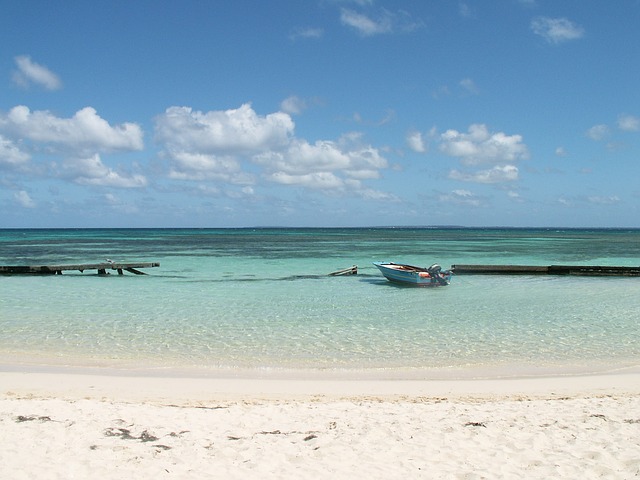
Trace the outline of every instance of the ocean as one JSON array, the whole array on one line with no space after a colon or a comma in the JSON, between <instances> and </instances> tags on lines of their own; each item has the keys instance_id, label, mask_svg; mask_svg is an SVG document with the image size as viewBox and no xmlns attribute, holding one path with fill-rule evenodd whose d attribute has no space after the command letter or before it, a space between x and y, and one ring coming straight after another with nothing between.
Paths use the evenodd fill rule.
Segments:
<instances>
[{"instance_id":1,"label":"ocean","mask_svg":"<svg viewBox=\"0 0 640 480\"><path fill-rule=\"evenodd\" d=\"M160 267L145 270L148 275L98 276L95 271L67 272L60 276L0 275L0 366L73 367L203 375L323 376L341 378L476 378L613 372L640 365L640 277L522 276L456 275L448 287L430 288L401 287L386 281L371 262L383 260L425 266L438 263L445 269L455 264L590 265L640 266L640 229L370 228L249 228L241 229L0 229L0 265L29 265L99 263L108 258L117 261L160 262ZM359 275L335 277L327 274L357 264Z\"/></svg>"}]
</instances>

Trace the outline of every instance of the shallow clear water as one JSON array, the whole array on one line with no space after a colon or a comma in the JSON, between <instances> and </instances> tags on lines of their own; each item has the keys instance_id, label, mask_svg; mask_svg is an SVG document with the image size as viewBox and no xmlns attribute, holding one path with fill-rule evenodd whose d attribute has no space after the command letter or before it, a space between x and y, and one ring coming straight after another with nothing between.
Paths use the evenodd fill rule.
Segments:
<instances>
[{"instance_id":1,"label":"shallow clear water","mask_svg":"<svg viewBox=\"0 0 640 480\"><path fill-rule=\"evenodd\" d=\"M493 371L501 374L607 370L640 364L640 278L525 276L454 276L451 286L433 289L398 287L386 281L371 263L386 260L426 266L436 262L446 267L458 263L549 265L553 264L640 265L640 230L409 229L171 229L167 230L0 230L0 265L100 262L107 258L122 261L160 261L160 268L147 269L148 276L99 276L92 272L68 272L61 276L0 276L0 358L8 362L125 367L270 370L296 369L341 372L379 372L391 376L439 376L442 372ZM358 264L358 276L330 277L326 273Z\"/></svg>"}]
</instances>

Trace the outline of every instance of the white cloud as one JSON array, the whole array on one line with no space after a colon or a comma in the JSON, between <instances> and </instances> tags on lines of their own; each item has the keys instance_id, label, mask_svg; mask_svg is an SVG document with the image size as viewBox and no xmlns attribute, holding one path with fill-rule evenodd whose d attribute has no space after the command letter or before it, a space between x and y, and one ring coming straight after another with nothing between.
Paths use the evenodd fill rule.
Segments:
<instances>
[{"instance_id":1,"label":"white cloud","mask_svg":"<svg viewBox=\"0 0 640 480\"><path fill-rule=\"evenodd\" d=\"M419 153L425 153L427 150L427 146L425 142L421 133L416 131L412 131L407 135L406 140L407 144L412 151Z\"/></svg>"},{"instance_id":2,"label":"white cloud","mask_svg":"<svg viewBox=\"0 0 640 480\"><path fill-rule=\"evenodd\" d=\"M30 209L36 207L36 203L35 203L27 192L23 190L19 191L14 194L14 199L21 207Z\"/></svg>"},{"instance_id":3,"label":"white cloud","mask_svg":"<svg viewBox=\"0 0 640 480\"><path fill-rule=\"evenodd\" d=\"M180 180L216 180L223 181L235 184L250 184L255 183L255 179L253 175L243 172L240 164L235 157L227 155L218 156L213 154L202 153L176 152L172 157L172 166L168 177Z\"/></svg>"},{"instance_id":4,"label":"white cloud","mask_svg":"<svg viewBox=\"0 0 640 480\"><path fill-rule=\"evenodd\" d=\"M525 159L529 157L527 146L522 143L522 135L507 135L502 132L490 133L485 124L474 124L469 127L468 133L462 133L455 130L448 130L440 136L440 150L447 155L459 158L464 165L501 164Z\"/></svg>"},{"instance_id":5,"label":"white cloud","mask_svg":"<svg viewBox=\"0 0 640 480\"><path fill-rule=\"evenodd\" d=\"M117 205L121 204L121 203L120 199L113 194L111 193L107 193L102 196L107 204L116 206Z\"/></svg>"},{"instance_id":6,"label":"white cloud","mask_svg":"<svg viewBox=\"0 0 640 480\"><path fill-rule=\"evenodd\" d=\"M188 107L170 107L163 114L156 117L156 139L167 147L171 155L181 152L193 153L238 154L254 153L287 145L294 129L294 123L289 114L278 112L262 117L256 114L249 104L244 104L240 108L223 111L212 111L206 112L194 111Z\"/></svg>"},{"instance_id":7,"label":"white cloud","mask_svg":"<svg viewBox=\"0 0 640 480\"><path fill-rule=\"evenodd\" d=\"M366 14L357 12L351 9L342 8L340 18L342 24L355 29L361 36L369 36L392 33L398 31L410 32L422 26L422 22L405 11L392 12L385 9L381 9L376 12Z\"/></svg>"},{"instance_id":8,"label":"white cloud","mask_svg":"<svg viewBox=\"0 0 640 480\"><path fill-rule=\"evenodd\" d=\"M52 72L47 68L32 61L29 56L17 56L15 60L18 70L14 72L13 79L16 84L22 87L28 87L31 83L39 85L49 90L56 90L61 88L62 84L58 76Z\"/></svg>"},{"instance_id":9,"label":"white cloud","mask_svg":"<svg viewBox=\"0 0 640 480\"><path fill-rule=\"evenodd\" d=\"M239 158L249 158L253 155L279 150L287 147L294 130L294 123L288 114L279 112L264 116L258 116L248 103L239 108L223 111L199 112L187 107L170 107L161 115L156 118L156 140L165 146L165 154L170 160L171 164L169 176L174 179L193 180L218 180L238 184L248 184L255 183L254 175L243 172Z\"/></svg>"},{"instance_id":10,"label":"white cloud","mask_svg":"<svg viewBox=\"0 0 640 480\"><path fill-rule=\"evenodd\" d=\"M609 126L602 124L596 125L587 130L586 135L593 140L598 141L603 140L608 137L609 133Z\"/></svg>"},{"instance_id":11,"label":"white cloud","mask_svg":"<svg viewBox=\"0 0 640 480\"><path fill-rule=\"evenodd\" d=\"M568 153L564 147L560 146L555 149L555 155L561 157L563 157L568 155Z\"/></svg>"},{"instance_id":12,"label":"white cloud","mask_svg":"<svg viewBox=\"0 0 640 480\"><path fill-rule=\"evenodd\" d=\"M631 115L625 114L621 114L618 119L618 125L619 129L624 131L635 132L640 131L640 118Z\"/></svg>"},{"instance_id":13,"label":"white cloud","mask_svg":"<svg viewBox=\"0 0 640 480\"><path fill-rule=\"evenodd\" d=\"M582 38L584 35L584 30L567 19L561 18L535 17L531 23L531 28L535 34L542 36L547 42L556 44L567 41Z\"/></svg>"},{"instance_id":14,"label":"white cloud","mask_svg":"<svg viewBox=\"0 0 640 480\"><path fill-rule=\"evenodd\" d=\"M491 169L474 172L463 172L456 170L450 171L449 176L450 179L467 182L487 184L492 184L516 181L519 177L519 173L518 168L512 165L504 165L502 166L495 166Z\"/></svg>"},{"instance_id":15,"label":"white cloud","mask_svg":"<svg viewBox=\"0 0 640 480\"><path fill-rule=\"evenodd\" d=\"M0 135L0 166L4 165L12 167L16 167L21 166L29 162L30 156L22 151L11 141Z\"/></svg>"},{"instance_id":16,"label":"white cloud","mask_svg":"<svg viewBox=\"0 0 640 480\"><path fill-rule=\"evenodd\" d=\"M15 167L25 165L31 158L27 151L42 157L49 155L61 155L65 157L61 163L52 162L45 167L44 163L40 164L40 174L46 171L79 184L128 188L145 186L148 180L142 175L116 171L104 165L100 157L100 153L143 150L143 131L137 124L129 123L113 126L99 116L93 108L87 107L78 111L72 118L60 118L47 111L31 111L25 106L16 106L5 114L0 111L0 154L0 163L10 164ZM16 147L13 141L19 142L20 150Z\"/></svg>"},{"instance_id":17,"label":"white cloud","mask_svg":"<svg viewBox=\"0 0 640 480\"><path fill-rule=\"evenodd\" d=\"M518 192L513 191L509 191L508 190L507 195L512 201L519 202L523 202L523 200L521 196Z\"/></svg>"},{"instance_id":18,"label":"white cloud","mask_svg":"<svg viewBox=\"0 0 640 480\"><path fill-rule=\"evenodd\" d=\"M390 15L386 13L377 19L373 19L368 16L343 7L340 18L342 23L355 29L363 36L370 36L378 34L388 33L392 31L392 23Z\"/></svg>"},{"instance_id":19,"label":"white cloud","mask_svg":"<svg viewBox=\"0 0 640 480\"><path fill-rule=\"evenodd\" d=\"M106 186L122 188L137 188L147 186L147 181L144 176L136 174L128 174L117 172L105 165L97 153L91 157L65 160L63 167L64 172L78 184L98 186Z\"/></svg>"},{"instance_id":20,"label":"white cloud","mask_svg":"<svg viewBox=\"0 0 640 480\"><path fill-rule=\"evenodd\" d=\"M360 185L356 185L357 187L355 193L362 198L369 200L382 200L387 201L398 202L401 200L394 195L389 193L366 188L362 188Z\"/></svg>"},{"instance_id":21,"label":"white cloud","mask_svg":"<svg viewBox=\"0 0 640 480\"><path fill-rule=\"evenodd\" d=\"M280 107L282 111L288 114L293 115L298 115L307 108L307 104L305 100L297 96L293 95L288 97L282 101Z\"/></svg>"},{"instance_id":22,"label":"white cloud","mask_svg":"<svg viewBox=\"0 0 640 480\"><path fill-rule=\"evenodd\" d=\"M89 151L122 151L143 150L143 134L141 128L137 124L129 123L113 126L99 116L94 108L86 107L78 111L70 118L59 118L47 111L37 111L31 112L27 106L16 106L6 114L0 113L0 130L7 135L36 142L60 146L65 150L77 153L85 153Z\"/></svg>"},{"instance_id":23,"label":"white cloud","mask_svg":"<svg viewBox=\"0 0 640 480\"><path fill-rule=\"evenodd\" d=\"M293 175L282 171L277 171L266 176L270 181L281 184L301 186L316 189L326 189L333 190L343 188L345 184L343 180L331 172L317 172Z\"/></svg>"},{"instance_id":24,"label":"white cloud","mask_svg":"<svg viewBox=\"0 0 640 480\"><path fill-rule=\"evenodd\" d=\"M283 174L279 183L293 183L291 176L301 176L301 184L308 186L313 179L318 180L318 188L326 188L329 172L334 178L338 172L347 177L361 179L378 178L380 169L387 167L387 162L376 149L370 146L351 145L352 139L343 136L340 142L326 141L320 141L310 144L304 140L295 140L284 150L278 152L274 151L256 155L253 160L264 166L268 173L268 178L273 179L275 174Z\"/></svg>"},{"instance_id":25,"label":"white cloud","mask_svg":"<svg viewBox=\"0 0 640 480\"><path fill-rule=\"evenodd\" d=\"M156 139L166 147L163 155L170 160L170 177L175 179L194 180L215 180L248 185L254 185L259 174L268 181L314 189L329 190L361 194L367 189L354 181L379 178L381 169L388 167L387 161L376 148L362 143L360 134L347 134L337 141L321 140L311 143L303 139L295 138L293 121L287 113L278 112L264 116L257 115L249 104L234 110L207 112L195 112L186 107L171 107L162 115L156 118Z\"/></svg>"},{"instance_id":26,"label":"white cloud","mask_svg":"<svg viewBox=\"0 0 640 480\"><path fill-rule=\"evenodd\" d=\"M447 155L459 159L462 164L468 167L475 167L483 165L494 165L490 168L473 171L452 169L449 173L448 177L453 180L486 184L493 184L517 181L519 177L519 169L511 163L530 158L528 149L520 135L508 135L502 132L491 133L485 124L472 124L469 128L467 133L462 133L455 130L448 130L440 135L440 150Z\"/></svg>"},{"instance_id":27,"label":"white cloud","mask_svg":"<svg viewBox=\"0 0 640 480\"><path fill-rule=\"evenodd\" d=\"M457 205L476 207L481 206L483 202L481 198L477 196L468 190L460 189L451 191L450 193L440 195L439 198L440 202L451 203Z\"/></svg>"},{"instance_id":28,"label":"white cloud","mask_svg":"<svg viewBox=\"0 0 640 480\"><path fill-rule=\"evenodd\" d=\"M459 82L460 87L468 94L475 95L479 94L479 90L472 79L468 78L465 78Z\"/></svg>"}]
</instances>

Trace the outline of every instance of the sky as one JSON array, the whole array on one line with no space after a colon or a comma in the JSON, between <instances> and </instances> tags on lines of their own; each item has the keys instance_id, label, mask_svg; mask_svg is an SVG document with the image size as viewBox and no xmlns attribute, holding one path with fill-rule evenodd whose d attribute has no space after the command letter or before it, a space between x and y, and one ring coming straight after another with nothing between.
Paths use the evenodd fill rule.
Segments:
<instances>
[{"instance_id":1,"label":"sky","mask_svg":"<svg viewBox=\"0 0 640 480\"><path fill-rule=\"evenodd\" d=\"M640 227L640 1L552 0L195 0L0 1L0 228L165 227L344 227L389 226Z\"/></svg>"}]
</instances>

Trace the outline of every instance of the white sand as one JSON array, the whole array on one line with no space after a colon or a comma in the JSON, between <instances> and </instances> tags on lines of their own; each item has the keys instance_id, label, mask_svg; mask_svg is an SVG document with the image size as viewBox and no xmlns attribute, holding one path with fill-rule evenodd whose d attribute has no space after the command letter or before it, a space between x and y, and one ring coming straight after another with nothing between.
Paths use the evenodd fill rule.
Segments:
<instances>
[{"instance_id":1,"label":"white sand","mask_svg":"<svg viewBox=\"0 0 640 480\"><path fill-rule=\"evenodd\" d=\"M23 373L16 370L0 372L0 479L135 479L182 478L295 479L410 478L447 479L516 478L627 479L640 477L640 372L613 375L477 381L274 380L142 377L69 373Z\"/></svg>"}]
</instances>

